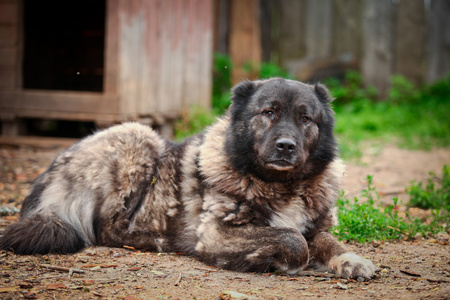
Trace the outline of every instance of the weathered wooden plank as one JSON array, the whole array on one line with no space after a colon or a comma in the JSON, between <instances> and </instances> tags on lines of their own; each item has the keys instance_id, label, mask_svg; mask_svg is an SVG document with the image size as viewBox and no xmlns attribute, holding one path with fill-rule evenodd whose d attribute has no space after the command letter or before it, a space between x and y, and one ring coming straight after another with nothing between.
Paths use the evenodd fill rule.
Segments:
<instances>
[{"instance_id":1,"label":"weathered wooden plank","mask_svg":"<svg viewBox=\"0 0 450 300\"><path fill-rule=\"evenodd\" d=\"M14 69L17 65L18 59L18 52L16 48L4 48L0 47L0 68L3 69Z\"/></svg>"},{"instance_id":2,"label":"weathered wooden plank","mask_svg":"<svg viewBox=\"0 0 450 300\"><path fill-rule=\"evenodd\" d=\"M362 73L366 84L373 85L379 90L381 96L385 96L390 85L390 77L393 73L394 59L394 35L395 29L394 25L395 7L391 0L379 0L375 1L369 0L363 0L363 40L363 50Z\"/></svg>"},{"instance_id":3,"label":"weathered wooden plank","mask_svg":"<svg viewBox=\"0 0 450 300\"><path fill-rule=\"evenodd\" d=\"M120 114L114 114L92 113L68 112L41 110L17 109L4 109L5 112L14 116L18 118L32 118L53 119L62 120L85 121L91 121L98 122L102 124L111 124L124 121L136 121L139 119L135 116L133 117L128 115Z\"/></svg>"},{"instance_id":4,"label":"weathered wooden plank","mask_svg":"<svg viewBox=\"0 0 450 300\"><path fill-rule=\"evenodd\" d=\"M330 56L332 51L332 43L333 37L332 32L333 16L332 14L333 4L332 0L308 0L306 7L306 19L305 40L306 56L309 58L321 58Z\"/></svg>"},{"instance_id":5,"label":"weathered wooden plank","mask_svg":"<svg viewBox=\"0 0 450 300\"><path fill-rule=\"evenodd\" d=\"M213 46L214 52L224 53L228 53L228 38L229 24L228 20L229 12L229 0L214 0L213 4L214 10L214 16L213 20L214 22L213 33L214 31L213 38L214 38L213 42Z\"/></svg>"},{"instance_id":6,"label":"weathered wooden plank","mask_svg":"<svg viewBox=\"0 0 450 300\"><path fill-rule=\"evenodd\" d=\"M280 1L272 0L260 0L259 9L259 19L261 35L261 53L262 61L267 62L272 62L276 63L280 65L279 60L278 49L280 30L279 26L281 13L280 12Z\"/></svg>"},{"instance_id":7,"label":"weathered wooden plank","mask_svg":"<svg viewBox=\"0 0 450 300\"><path fill-rule=\"evenodd\" d=\"M69 138L56 138L46 137L24 136L18 136L14 137L6 136L0 136L0 145L24 146L28 146L47 149L60 148L66 148L80 140L79 139Z\"/></svg>"},{"instance_id":8,"label":"weathered wooden plank","mask_svg":"<svg viewBox=\"0 0 450 300\"><path fill-rule=\"evenodd\" d=\"M173 50L171 47L171 41L173 37L173 28L174 16L173 11L174 5L174 1L162 1L159 12L161 16L160 22L161 22L160 28L161 32L159 42L161 46L160 61L160 74L159 81L160 87L158 90L158 111L163 112L170 111L172 107L172 103L177 100L172 98L171 84L173 79L172 76L176 76L173 71Z\"/></svg>"},{"instance_id":9,"label":"weathered wooden plank","mask_svg":"<svg viewBox=\"0 0 450 300\"><path fill-rule=\"evenodd\" d=\"M211 61L212 63L212 46L213 42L212 37L212 16L213 12L212 1L203 2L200 0L193 1L193 5L200 8L195 13L192 20L195 20L195 30L194 35L196 35L196 40L198 44L198 49L197 47L198 55L195 61L196 66L195 70L196 74L196 79L194 85L196 97L193 100L195 104L208 108L210 107L210 94L211 90L210 87L212 72Z\"/></svg>"},{"instance_id":10,"label":"weathered wooden plank","mask_svg":"<svg viewBox=\"0 0 450 300\"><path fill-rule=\"evenodd\" d=\"M106 96L101 93L81 92L76 92L36 90L26 90L24 91L0 91L0 109L6 109L46 111L84 113L97 113L113 114L118 113L115 96Z\"/></svg>"},{"instance_id":11,"label":"weathered wooden plank","mask_svg":"<svg viewBox=\"0 0 450 300\"><path fill-rule=\"evenodd\" d=\"M21 24L20 26L21 19L19 11L21 7L21 4L19 0L4 1L4 0L0 2L0 87L11 90L12 90L20 86L21 80L21 47L20 32Z\"/></svg>"},{"instance_id":12,"label":"weathered wooden plank","mask_svg":"<svg viewBox=\"0 0 450 300\"><path fill-rule=\"evenodd\" d=\"M185 64L183 72L183 76L185 81L183 86L185 100L183 106L186 108L198 102L199 94L199 82L198 78L199 74L198 66L199 60L199 52L200 42L196 33L198 29L195 22L198 21L200 17L200 12L197 10L195 5L197 1L193 0L189 0L187 9L186 10L186 15L188 16L187 23L187 30L186 49Z\"/></svg>"},{"instance_id":13,"label":"weathered wooden plank","mask_svg":"<svg viewBox=\"0 0 450 300\"><path fill-rule=\"evenodd\" d=\"M15 74L14 79L15 77L14 89L20 89L23 85L23 69L24 35L23 31L24 25L23 13L22 13L24 5L22 0L13 0L17 5L17 16L16 14L17 21L17 25L15 26L16 30L16 41L15 48L17 52L17 59L15 69Z\"/></svg>"},{"instance_id":14,"label":"weathered wooden plank","mask_svg":"<svg viewBox=\"0 0 450 300\"><path fill-rule=\"evenodd\" d=\"M199 96L198 103L203 107L209 109L211 106L212 76L213 48L213 4L212 0L206 1L197 0L198 5L202 8L201 16L202 16L198 31L201 36L201 40L200 57L202 58L198 75L200 84L199 87Z\"/></svg>"},{"instance_id":15,"label":"weathered wooden plank","mask_svg":"<svg viewBox=\"0 0 450 300\"><path fill-rule=\"evenodd\" d=\"M286 67L290 61L302 58L305 54L305 29L306 25L304 16L306 15L306 4L304 0L282 0L279 2L280 8L278 47L279 64Z\"/></svg>"},{"instance_id":16,"label":"weathered wooden plank","mask_svg":"<svg viewBox=\"0 0 450 300\"><path fill-rule=\"evenodd\" d=\"M423 0L403 0L398 3L396 26L395 45L396 45L395 54L395 67L394 72L403 75L411 80L416 84L420 84L422 82L423 74L423 68L425 53L425 6Z\"/></svg>"},{"instance_id":17,"label":"weathered wooden plank","mask_svg":"<svg viewBox=\"0 0 450 300\"><path fill-rule=\"evenodd\" d=\"M134 55L129 58L130 64L132 60L134 74L133 74L136 85L135 98L130 101L132 109L131 108L130 113L138 115L142 112L139 111L139 104L143 102L144 98L143 89L146 83L143 77L144 71L146 67L145 54L146 56L144 45L145 47L145 37L146 33L147 21L145 18L144 7L148 4L146 0L139 0L134 3L132 7L132 15L134 16L136 23L136 36L134 48ZM128 3L128 0L123 2Z\"/></svg>"},{"instance_id":18,"label":"weathered wooden plank","mask_svg":"<svg viewBox=\"0 0 450 300\"><path fill-rule=\"evenodd\" d=\"M0 88L6 88L11 89L15 87L16 85L16 70L11 68L5 68L0 66Z\"/></svg>"},{"instance_id":19,"label":"weathered wooden plank","mask_svg":"<svg viewBox=\"0 0 450 300\"><path fill-rule=\"evenodd\" d=\"M261 62L262 52L260 38L259 11L259 1L255 0L231 0L230 19L230 56L234 65L231 76L233 85L246 78L254 79L254 78L258 77L259 66ZM244 65L250 63L253 68L252 72L247 72L243 69Z\"/></svg>"},{"instance_id":20,"label":"weathered wooden plank","mask_svg":"<svg viewBox=\"0 0 450 300\"><path fill-rule=\"evenodd\" d=\"M212 1L192 1L177 0L163 1L159 0L147 1L132 0L120 2L119 36L119 52L120 75L119 75L121 102L124 111L130 112L134 111L142 115L155 115L159 113L172 115L191 103L198 103L199 88L206 99L203 103L209 102L210 95L210 78L212 34ZM185 100L186 98L195 100Z\"/></svg>"},{"instance_id":21,"label":"weathered wooden plank","mask_svg":"<svg viewBox=\"0 0 450 300\"><path fill-rule=\"evenodd\" d=\"M192 104L199 105L205 108L209 109L211 105L210 101L211 93L212 61L213 33L213 22L212 18L213 14L213 1L209 1L195 0L190 4L198 9L192 9L190 20L194 25L192 34L195 39L190 43L195 43L190 54L192 59L193 75L192 86L187 86L187 92L191 95L188 101L184 107L192 106Z\"/></svg>"},{"instance_id":22,"label":"weathered wooden plank","mask_svg":"<svg viewBox=\"0 0 450 300\"><path fill-rule=\"evenodd\" d=\"M19 13L19 2L20 1L17 0L13 1L0 1L0 23L5 24L15 25L18 24L19 19L18 21L17 17Z\"/></svg>"},{"instance_id":23,"label":"weathered wooden plank","mask_svg":"<svg viewBox=\"0 0 450 300\"><path fill-rule=\"evenodd\" d=\"M142 50L141 43L144 39L142 29L143 15L140 14L140 7L142 1L136 0L125 1L121 0L119 3L119 52L118 58L119 64L120 108L120 112L132 114L137 113L137 104L140 100L140 96L141 84L140 86L141 64L140 57L142 57Z\"/></svg>"},{"instance_id":24,"label":"weathered wooden plank","mask_svg":"<svg viewBox=\"0 0 450 300\"><path fill-rule=\"evenodd\" d=\"M341 60L349 61L350 60L360 61L362 53L362 15L362 2L359 0L336 0L333 7L334 11L333 16L333 49L332 51L333 55Z\"/></svg>"},{"instance_id":25,"label":"weathered wooden plank","mask_svg":"<svg viewBox=\"0 0 450 300\"><path fill-rule=\"evenodd\" d=\"M144 49L144 53L142 58L140 58L143 65L142 74L142 79L144 83L142 86L142 97L139 106L139 113L143 115L153 114L157 112L158 99L157 98L158 89L160 85L159 80L159 71L160 55L161 51L159 43L160 29L160 15L159 13L161 2L160 0L151 0L142 8L145 15L144 20L146 21L143 45Z\"/></svg>"},{"instance_id":26,"label":"weathered wooden plank","mask_svg":"<svg viewBox=\"0 0 450 300\"><path fill-rule=\"evenodd\" d=\"M167 109L167 111L176 111L183 108L183 77L184 63L186 52L184 45L187 37L185 23L189 21L184 14L188 4L188 2L181 0L175 0L172 9L172 17L173 15L171 34L171 41L170 46L173 58L171 61L171 65L172 79L170 84L171 96L170 106Z\"/></svg>"},{"instance_id":27,"label":"weathered wooden plank","mask_svg":"<svg viewBox=\"0 0 450 300\"><path fill-rule=\"evenodd\" d=\"M104 71L103 88L104 93L114 95L119 93L119 83L118 79L120 70L118 63L119 47L118 43L119 31L119 0L107 0L106 4L105 45Z\"/></svg>"},{"instance_id":28,"label":"weathered wooden plank","mask_svg":"<svg viewBox=\"0 0 450 300\"><path fill-rule=\"evenodd\" d=\"M428 18L429 24L427 32L428 57L426 79L427 82L433 82L440 79L449 74L450 68L450 1L442 0L430 0L430 5Z\"/></svg>"},{"instance_id":29,"label":"weathered wooden plank","mask_svg":"<svg viewBox=\"0 0 450 300\"><path fill-rule=\"evenodd\" d=\"M17 25L13 25L1 24L0 22L0 47L12 47L17 46L18 40L18 30Z\"/></svg>"}]
</instances>

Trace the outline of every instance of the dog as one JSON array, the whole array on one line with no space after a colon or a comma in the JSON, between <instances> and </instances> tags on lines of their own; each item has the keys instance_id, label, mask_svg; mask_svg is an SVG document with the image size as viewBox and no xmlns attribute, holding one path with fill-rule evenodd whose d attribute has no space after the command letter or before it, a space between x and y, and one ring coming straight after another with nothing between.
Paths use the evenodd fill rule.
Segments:
<instances>
[{"instance_id":1,"label":"dog","mask_svg":"<svg viewBox=\"0 0 450 300\"><path fill-rule=\"evenodd\" d=\"M148 126L130 122L97 132L66 149L53 162L48 169L37 178L23 204L19 221L8 226L0 242L0 248L20 254L73 253L92 245L119 247L126 245L149 251L183 252L220 268L240 271L267 272L279 270L292 275L306 267L332 272L343 278L373 278L376 268L372 262L348 251L328 230L337 223L335 203L343 173L343 165L337 154L337 144L333 135L334 115L330 105L332 98L327 88L321 84L308 84L280 78L266 80L244 81L232 88L232 103L226 114L201 134L191 137L180 143L164 140Z\"/></svg>"}]
</instances>

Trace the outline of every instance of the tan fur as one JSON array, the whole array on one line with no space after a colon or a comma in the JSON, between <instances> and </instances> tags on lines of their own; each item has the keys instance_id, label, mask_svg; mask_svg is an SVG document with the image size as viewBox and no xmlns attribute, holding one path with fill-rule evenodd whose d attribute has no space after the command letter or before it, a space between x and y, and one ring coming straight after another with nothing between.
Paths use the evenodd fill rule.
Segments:
<instances>
[{"instance_id":1,"label":"tan fur","mask_svg":"<svg viewBox=\"0 0 450 300\"><path fill-rule=\"evenodd\" d=\"M338 256L333 257L330 261L328 268L326 270L331 269L332 272L341 277L353 277L357 276L366 277L371 276L376 270L376 268L372 262L353 253L345 253Z\"/></svg>"},{"instance_id":2,"label":"tan fur","mask_svg":"<svg viewBox=\"0 0 450 300\"><path fill-rule=\"evenodd\" d=\"M220 193L216 196L214 205L209 207L210 211L225 221L231 221L240 218L235 213L227 214L227 212L234 210L236 198L228 198L219 195L221 193L244 197L247 201L257 201L263 199L268 199L280 207L271 222L271 226L282 227L289 227L304 232L309 222L323 212L330 210L326 217L330 219L329 227L337 225L337 221L334 206L334 202L338 194L344 170L344 165L340 159L335 160L325 171L325 172L313 181L306 181L295 187L290 192L298 196L287 201L286 196L286 184L276 183L269 184L251 176L243 176L237 173L230 165L224 149L225 137L225 132L229 125L229 117L224 117L208 130L204 142L200 149L200 167L206 181L213 191Z\"/></svg>"}]
</instances>

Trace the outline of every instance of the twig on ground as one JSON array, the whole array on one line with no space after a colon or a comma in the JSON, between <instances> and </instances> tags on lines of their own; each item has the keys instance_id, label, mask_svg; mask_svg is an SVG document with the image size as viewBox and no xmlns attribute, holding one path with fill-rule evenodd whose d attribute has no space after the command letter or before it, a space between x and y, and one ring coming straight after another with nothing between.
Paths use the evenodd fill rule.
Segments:
<instances>
[{"instance_id":1,"label":"twig on ground","mask_svg":"<svg viewBox=\"0 0 450 300\"><path fill-rule=\"evenodd\" d=\"M45 268L49 269L63 272L76 273L84 274L85 272L82 270L74 268L70 268L58 266L51 265L45 264L40 264L39 266L43 268Z\"/></svg>"},{"instance_id":2,"label":"twig on ground","mask_svg":"<svg viewBox=\"0 0 450 300\"><path fill-rule=\"evenodd\" d=\"M421 275L415 272L407 270L400 270L400 272L406 274L410 276L419 277L421 277Z\"/></svg>"},{"instance_id":3,"label":"twig on ground","mask_svg":"<svg viewBox=\"0 0 450 300\"><path fill-rule=\"evenodd\" d=\"M208 268L200 267L194 267L194 269L201 270L209 272L217 272L218 270Z\"/></svg>"},{"instance_id":4,"label":"twig on ground","mask_svg":"<svg viewBox=\"0 0 450 300\"><path fill-rule=\"evenodd\" d=\"M179 286L180 283L182 278L182 273L179 273L179 275L177 279L174 284L175 286Z\"/></svg>"},{"instance_id":5,"label":"twig on ground","mask_svg":"<svg viewBox=\"0 0 450 300\"><path fill-rule=\"evenodd\" d=\"M295 275L302 276L310 276L319 277L330 278L334 278L336 277L335 274L330 273L326 272L311 271L307 270L308 271L300 271Z\"/></svg>"}]
</instances>

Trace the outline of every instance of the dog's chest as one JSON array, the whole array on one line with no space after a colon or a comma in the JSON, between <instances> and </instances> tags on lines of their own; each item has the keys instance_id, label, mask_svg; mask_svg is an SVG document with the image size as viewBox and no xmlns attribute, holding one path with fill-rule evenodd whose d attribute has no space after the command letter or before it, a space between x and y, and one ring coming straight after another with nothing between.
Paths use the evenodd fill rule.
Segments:
<instances>
[{"instance_id":1,"label":"dog's chest","mask_svg":"<svg viewBox=\"0 0 450 300\"><path fill-rule=\"evenodd\" d=\"M295 229L303 233L307 230L307 225L311 220L314 216L314 212L308 209L302 199L299 197L291 200L280 209L275 211L271 214L269 222L270 226L274 227L278 227L289 228Z\"/></svg>"},{"instance_id":2,"label":"dog's chest","mask_svg":"<svg viewBox=\"0 0 450 300\"><path fill-rule=\"evenodd\" d=\"M290 228L297 230L303 233L307 230L308 224L316 217L317 213L306 206L301 197L295 197L285 200L273 201L266 199L239 200L236 198L209 190L205 193L202 207L203 211L208 211L224 223L228 223L238 225L250 223L275 227ZM270 202L281 202L284 204L276 203Z\"/></svg>"}]
</instances>

